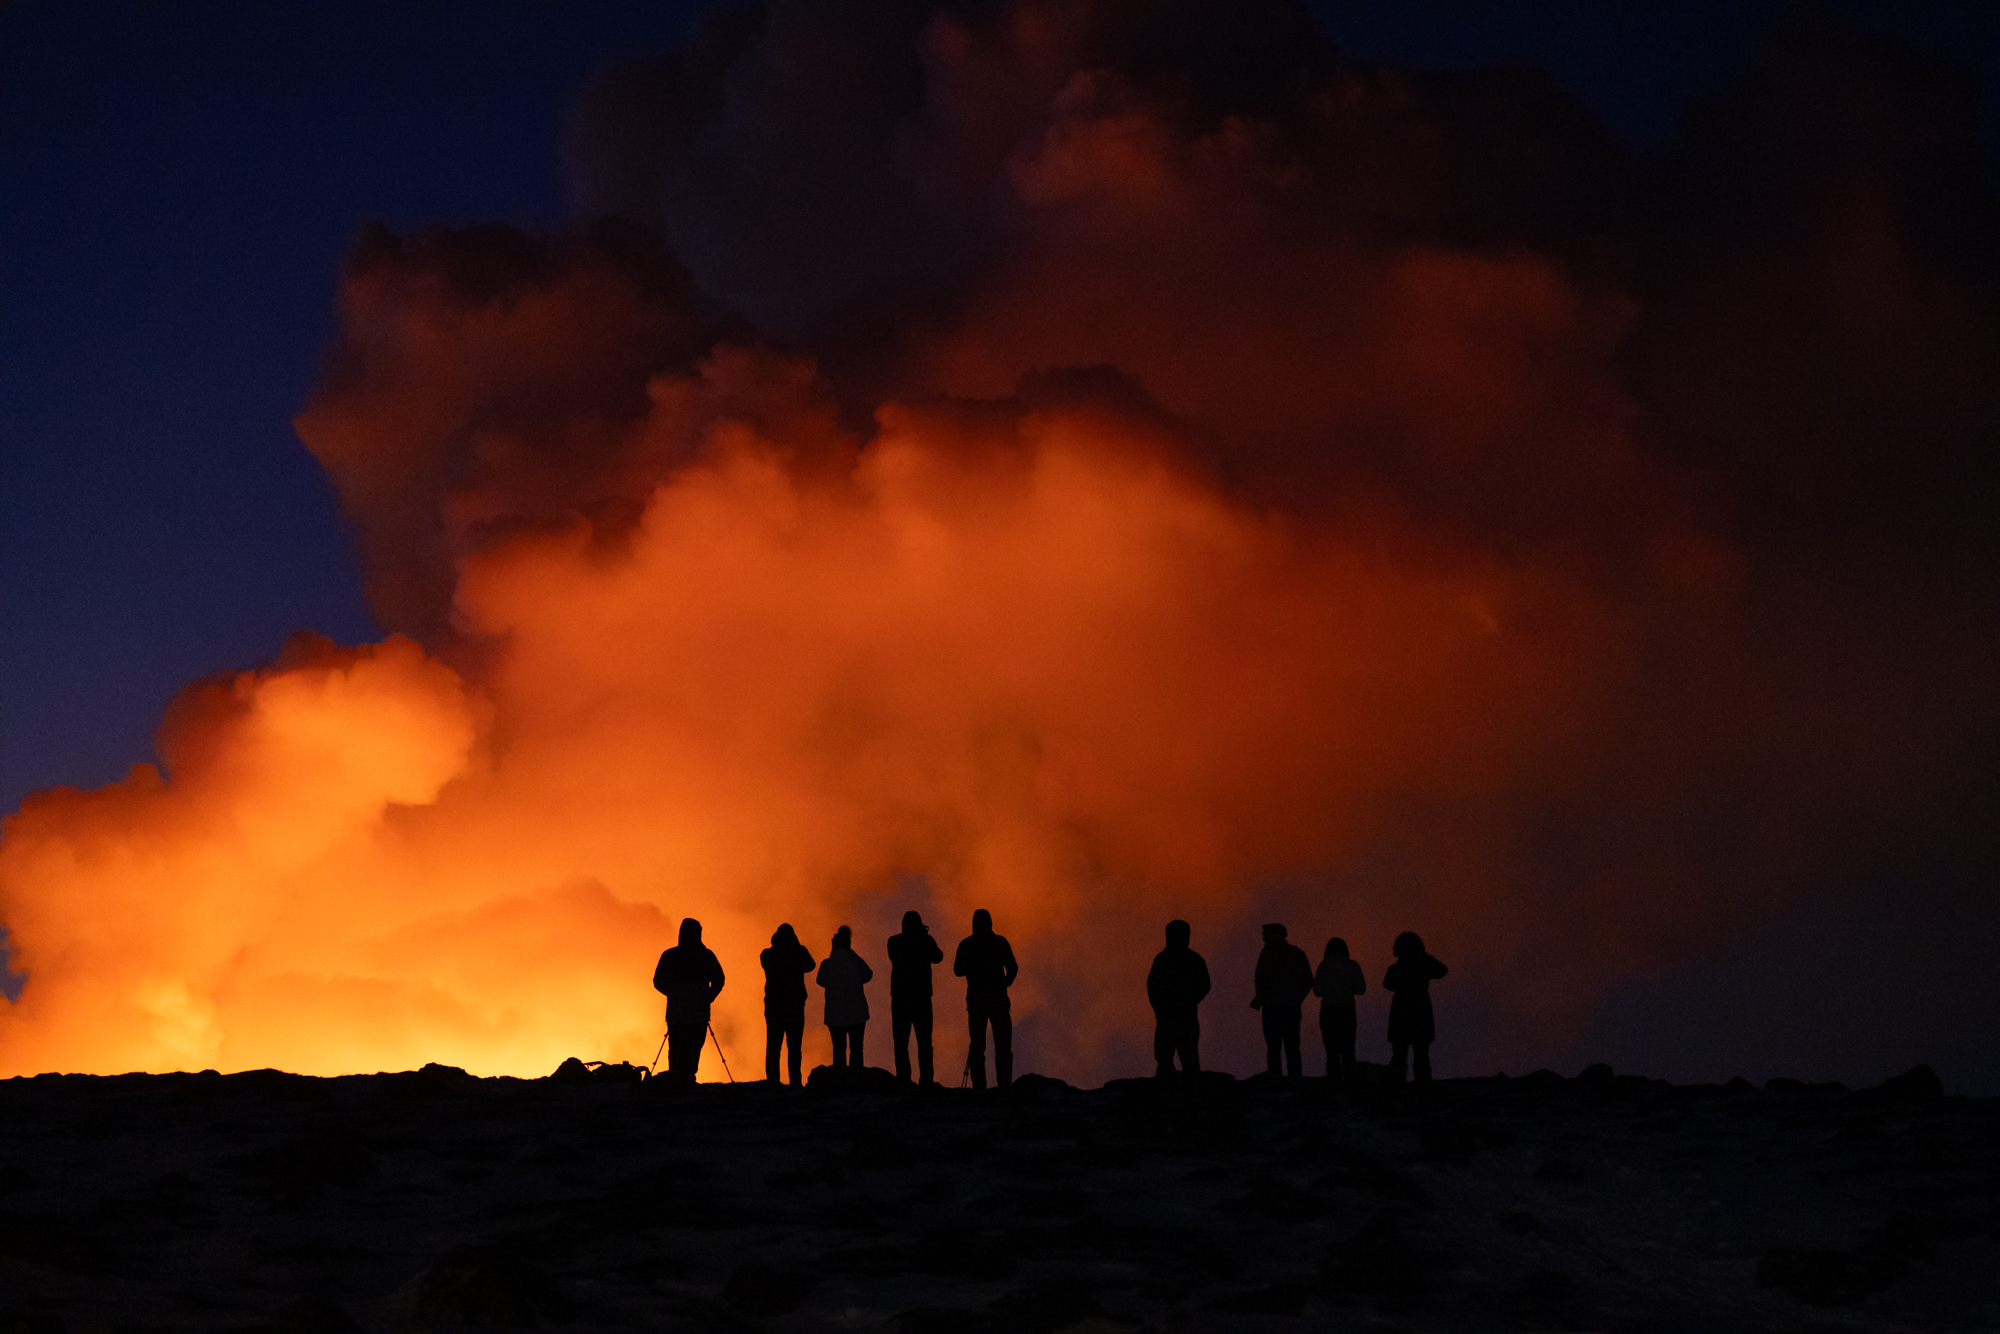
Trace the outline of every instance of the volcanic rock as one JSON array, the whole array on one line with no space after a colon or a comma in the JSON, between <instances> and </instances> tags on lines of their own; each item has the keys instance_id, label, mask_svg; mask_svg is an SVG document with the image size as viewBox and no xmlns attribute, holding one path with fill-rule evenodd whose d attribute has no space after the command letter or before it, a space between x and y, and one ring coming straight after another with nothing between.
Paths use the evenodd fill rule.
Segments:
<instances>
[{"instance_id":1,"label":"volcanic rock","mask_svg":"<svg viewBox=\"0 0 2000 1334\"><path fill-rule=\"evenodd\" d=\"M1857 1093L1820 1085L1679 1088L1630 1076L1459 1080L1338 1095L1322 1081L1130 1080L1093 1090L1024 1077L1010 1090L915 1089L878 1070L797 1090L752 1083L667 1089L619 1078L481 1079L437 1066L426 1072L320 1080L276 1074L38 1078L0 1082L0 1123L8 1127L0 1197L0 1333L156 1330L288 1334L556 1327L597 1330L1041 1332L1064 1330L1507 1329L1652 1331L1808 1328L1829 1314L1856 1327L1942 1331L2000 1328L2000 1102L1946 1097L1918 1076Z\"/></svg>"}]
</instances>

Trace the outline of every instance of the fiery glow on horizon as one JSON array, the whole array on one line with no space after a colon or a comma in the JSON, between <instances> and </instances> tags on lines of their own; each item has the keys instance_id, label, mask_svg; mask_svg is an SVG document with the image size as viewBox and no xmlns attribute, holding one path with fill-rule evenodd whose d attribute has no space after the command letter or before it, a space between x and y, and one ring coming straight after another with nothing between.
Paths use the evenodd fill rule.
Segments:
<instances>
[{"instance_id":1,"label":"fiery glow on horizon","mask_svg":"<svg viewBox=\"0 0 2000 1334\"><path fill-rule=\"evenodd\" d=\"M716 1024L740 1077L761 1049L759 950L784 920L816 951L846 922L870 958L910 905L950 944L982 905L1020 953L1023 1066L1086 1082L1145 1068L1144 971L1164 920L1186 916L1212 960L1278 917L1309 950L1340 933L1375 977L1396 931L1417 928L1453 966L1445 1069L1532 1068L1594 1022L1610 992L1775 921L1814 889L1918 866L1939 922L1960 920L1991 854L1981 793L1999 697L1990 611L1992 331L1957 275L1960 195L1906 182L1959 178L1947 108L1840 52L1773 72L1659 163L1638 164L1551 87L1512 76L1430 76L1342 62L1295 6L1195 4L1155 31L1124 5L1020 0L986 11L884 9L879 26L828 34L845 10L774 0L761 27L721 25L685 50L610 76L578 113L578 228L554 237L498 226L361 235L341 283L339 337L296 428L339 492L385 641L351 648L302 635L271 666L190 686L168 711L152 765L100 790L38 793L0 827L0 912L28 987L0 1016L0 1073L274 1067L324 1074L449 1062L479 1073L546 1074L563 1058L650 1060L661 1030L650 967L683 916L699 917L729 976ZM950 977L938 986L939 1069L963 1051ZM1868 143L1868 153L1794 151L1793 134Z\"/></svg>"},{"instance_id":2,"label":"fiery glow on horizon","mask_svg":"<svg viewBox=\"0 0 2000 1334\"><path fill-rule=\"evenodd\" d=\"M446 1060L480 1073L542 1074L566 1055L646 1060L658 1031L649 965L683 914L701 917L733 980L718 1008L718 1033L749 1062L761 1031L756 953L781 918L816 939L911 871L929 875L944 936L977 905L990 907L1030 959L1019 1003L1032 1014L1058 961L1083 962L1074 938L1117 923L1143 949L1161 902L1228 921L1257 877L1337 862L1375 814L1376 797L1451 773L1470 785L1499 783L1566 725L1609 616L1552 569L1510 569L1465 551L1406 562L1378 532L1311 532L1229 501L1181 467L1169 443L1097 411L1045 411L998 422L891 407L849 473L805 479L787 467L782 445L723 422L703 458L659 483L619 551L607 553L584 522L511 537L465 561L455 614L484 668L475 685L400 636L358 651L302 640L273 668L191 688L162 731L169 781L149 766L99 793L46 793L9 820L0 873L31 987L0 1027L4 1071L279 1067L328 1074ZM1070 1073L1093 1072L1103 1036L1079 1029L1043 1057ZM1129 996L1104 995L1095 1022L1138 1024Z\"/></svg>"}]
</instances>

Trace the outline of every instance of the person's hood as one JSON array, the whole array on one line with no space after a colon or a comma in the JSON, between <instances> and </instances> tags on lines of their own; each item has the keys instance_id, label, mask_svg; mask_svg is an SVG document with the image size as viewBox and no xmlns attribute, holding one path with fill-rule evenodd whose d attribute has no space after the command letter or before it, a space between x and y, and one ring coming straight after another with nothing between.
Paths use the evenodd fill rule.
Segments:
<instances>
[{"instance_id":1,"label":"person's hood","mask_svg":"<svg viewBox=\"0 0 2000 1334\"><path fill-rule=\"evenodd\" d=\"M690 918L685 918L679 927L679 938L678 942L680 946L700 945L702 927L698 920Z\"/></svg>"},{"instance_id":2,"label":"person's hood","mask_svg":"<svg viewBox=\"0 0 2000 1334\"><path fill-rule=\"evenodd\" d=\"M993 935L993 928L991 915L989 911L983 908L974 911L972 922L973 935Z\"/></svg>"}]
</instances>

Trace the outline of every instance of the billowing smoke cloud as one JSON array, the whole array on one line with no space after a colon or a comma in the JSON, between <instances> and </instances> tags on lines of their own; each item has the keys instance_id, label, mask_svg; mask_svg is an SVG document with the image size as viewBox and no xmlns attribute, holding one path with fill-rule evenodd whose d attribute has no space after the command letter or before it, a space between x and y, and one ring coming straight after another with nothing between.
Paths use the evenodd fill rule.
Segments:
<instances>
[{"instance_id":1,"label":"billowing smoke cloud","mask_svg":"<svg viewBox=\"0 0 2000 1334\"><path fill-rule=\"evenodd\" d=\"M1925 1056L1968 1071L2000 991L1964 977L1994 937L1995 539L1989 514L2000 387L1995 210L1965 91L1944 71L1822 37L1787 44L1654 160L1631 157L1553 88L1527 75L1427 77L1348 64L1290 5L776 5L719 19L682 51L608 75L578 113L573 151L582 220L563 238L492 228L364 236L349 264L326 382L297 423L352 519L387 642L351 651L302 637L270 668L190 688L162 726L158 769L94 793L44 793L6 824L0 905L31 983L0 1023L0 1068L367 1068L443 1059L485 1072L541 1073L566 1054L647 1059L658 1032L647 970L681 915L700 916L731 975L718 1030L754 1066L759 946L786 919L816 946L843 920L876 940L914 903L949 937L987 905L1027 961L1017 1003L1030 1065L1083 1080L1144 1068L1142 978L1161 921L1186 915L1223 980L1208 1027L1223 1051L1253 1032L1236 992L1261 919L1282 918L1310 948L1337 932L1378 973L1390 934L1413 925L1451 962L1446 1069L1526 1068L1600 1053L1684 1075L1793 1067L1854 1077Z\"/></svg>"}]
</instances>

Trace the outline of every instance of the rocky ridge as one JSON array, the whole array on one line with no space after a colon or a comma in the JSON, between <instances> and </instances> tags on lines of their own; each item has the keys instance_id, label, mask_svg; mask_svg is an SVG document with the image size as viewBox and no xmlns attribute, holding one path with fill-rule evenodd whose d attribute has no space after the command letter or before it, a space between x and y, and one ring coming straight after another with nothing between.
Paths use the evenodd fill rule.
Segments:
<instances>
[{"instance_id":1,"label":"rocky ridge","mask_svg":"<svg viewBox=\"0 0 2000 1334\"><path fill-rule=\"evenodd\" d=\"M2000 1320L2000 1100L1948 1098L1927 1067L1865 1092L1785 1080L1683 1088L1594 1068L1571 1080L1546 1072L1335 1096L1318 1080L1124 1080L1090 1091L1029 1075L1007 1090L908 1089L880 1070L795 1091L751 1083L676 1090L631 1068L566 1066L557 1079L479 1079L449 1068L321 1080L280 1073L50 1076L0 1082L0 1334L498 1329L943 1332L1389 1330L1992 1330Z\"/></svg>"}]
</instances>

